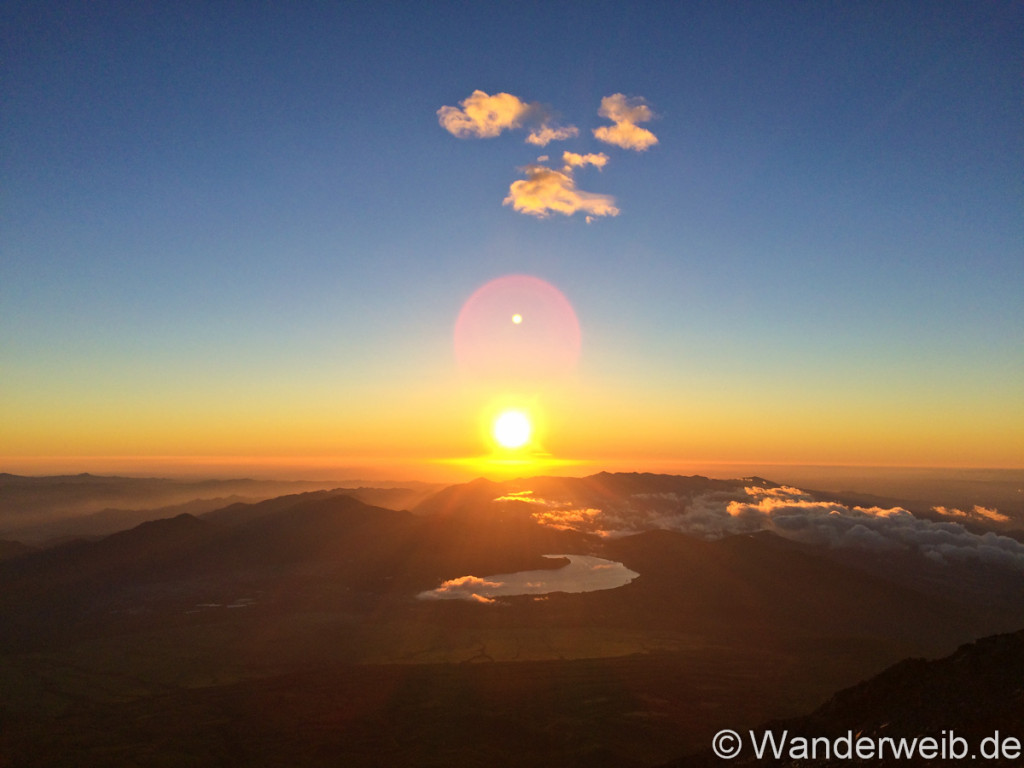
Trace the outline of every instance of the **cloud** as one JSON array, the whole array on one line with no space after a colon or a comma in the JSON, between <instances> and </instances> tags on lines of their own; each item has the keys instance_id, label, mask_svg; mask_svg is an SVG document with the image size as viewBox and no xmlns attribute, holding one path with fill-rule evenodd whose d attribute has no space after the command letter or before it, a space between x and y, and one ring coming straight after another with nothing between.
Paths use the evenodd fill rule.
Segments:
<instances>
[{"instance_id":1,"label":"cloud","mask_svg":"<svg viewBox=\"0 0 1024 768\"><path fill-rule=\"evenodd\" d=\"M996 522L1010 522L1010 517L1001 513L995 508L990 509L979 505L974 505L972 511L975 516L984 519L990 520Z\"/></svg>"},{"instance_id":2,"label":"cloud","mask_svg":"<svg viewBox=\"0 0 1024 768\"><path fill-rule=\"evenodd\" d=\"M520 491L511 491L492 500L495 502L510 502L515 501L533 504L547 505L550 503L541 498L533 496L533 490L524 490Z\"/></svg>"},{"instance_id":3,"label":"cloud","mask_svg":"<svg viewBox=\"0 0 1024 768\"><path fill-rule=\"evenodd\" d=\"M538 163L534 163L523 168L527 178L515 181L510 186L508 195L503 201L503 205L510 205L518 212L546 219L552 212L569 216L581 211L591 220L597 217L616 216L620 213L613 196L586 192L577 188L572 173L572 166L567 166L558 171Z\"/></svg>"},{"instance_id":4,"label":"cloud","mask_svg":"<svg viewBox=\"0 0 1024 768\"><path fill-rule=\"evenodd\" d=\"M497 502L522 502L542 509L531 513L532 518L540 524L560 530L582 530L587 532L601 534L601 530L592 521L603 514L601 509L593 508L577 508L572 504L544 499L533 495L533 490L523 490L510 492L493 500Z\"/></svg>"},{"instance_id":5,"label":"cloud","mask_svg":"<svg viewBox=\"0 0 1024 768\"><path fill-rule=\"evenodd\" d=\"M460 107L442 106L437 112L440 125L458 138L492 138L500 135L503 131L529 127L530 131L526 140L530 145L545 146L553 140L564 140L579 135L576 126L557 126L549 109L538 103L528 103L511 94L503 92L491 95L481 90L474 90L468 98L460 102Z\"/></svg>"},{"instance_id":6,"label":"cloud","mask_svg":"<svg viewBox=\"0 0 1024 768\"><path fill-rule=\"evenodd\" d=\"M726 509L730 517L802 542L836 548L855 548L876 551L913 550L937 562L979 562L1024 571L1024 544L992 532L978 535L969 531L957 522L937 522L918 518L904 508L850 507L834 502L815 501L796 489L747 487L744 491L748 498L729 502ZM723 526L723 533L728 532L728 526Z\"/></svg>"},{"instance_id":7,"label":"cloud","mask_svg":"<svg viewBox=\"0 0 1024 768\"><path fill-rule=\"evenodd\" d=\"M592 153L583 155L567 151L563 152L563 162L566 168L581 167L588 165L592 165L600 169L606 165L609 158L603 153Z\"/></svg>"},{"instance_id":8,"label":"cloud","mask_svg":"<svg viewBox=\"0 0 1024 768\"><path fill-rule=\"evenodd\" d=\"M502 204L512 206L515 211L540 218L547 218L553 213L571 216L580 211L588 224L601 217L616 216L620 213L613 196L582 191L575 186L574 170L588 166L603 169L609 158L603 153L563 152L561 169L542 164L551 162L547 155L521 169L527 177L513 182ZM477 88L457 106L443 106L437 110L439 124L454 136L465 139L497 137L507 130L527 130L526 143L545 148L550 142L570 139L579 136L579 129L573 125L558 125L555 114L548 107L537 102L527 102L510 93L501 92L491 95ZM630 97L617 93L602 99L598 114L613 121L613 125L594 128L593 135L601 141L624 148L642 151L658 143L657 137L650 131L637 125L655 118L653 113L642 97Z\"/></svg>"},{"instance_id":9,"label":"cloud","mask_svg":"<svg viewBox=\"0 0 1024 768\"><path fill-rule=\"evenodd\" d=\"M538 146L545 146L552 141L559 141L569 139L577 136L579 132L577 127L573 126L555 127L543 123L539 128L532 130L526 139L526 142Z\"/></svg>"},{"instance_id":10,"label":"cloud","mask_svg":"<svg viewBox=\"0 0 1024 768\"><path fill-rule=\"evenodd\" d=\"M974 504L972 511L968 512L955 508L949 508L942 506L932 507L932 510L942 515L946 516L962 518L969 518L982 521L1002 523L1007 523L1011 520L1009 516L999 512L996 508L988 508Z\"/></svg>"},{"instance_id":11,"label":"cloud","mask_svg":"<svg viewBox=\"0 0 1024 768\"><path fill-rule=\"evenodd\" d=\"M766 530L788 539L835 549L856 549L876 552L915 551L938 563L970 562L987 564L1024 572L1024 544L995 532L973 533L958 522L921 519L901 507L890 508L849 506L837 502L816 500L812 495L794 487L750 487L716 491L691 496L670 494L638 494L613 508L583 510L548 500L544 509L534 513L534 518L542 524L608 536L619 536L651 529L673 530L709 540ZM955 511L961 517L999 521L1006 516L983 507L976 507L969 513ZM937 511L951 514L941 507Z\"/></svg>"},{"instance_id":12,"label":"cloud","mask_svg":"<svg viewBox=\"0 0 1024 768\"><path fill-rule=\"evenodd\" d=\"M627 98L624 94L618 93L602 98L598 114L613 121L613 126L602 126L593 130L593 135L599 140L626 149L643 151L658 143L657 137L649 130L639 127L637 123L650 121L655 115L642 97Z\"/></svg>"},{"instance_id":13,"label":"cloud","mask_svg":"<svg viewBox=\"0 0 1024 768\"><path fill-rule=\"evenodd\" d=\"M484 603L495 603L493 599L480 593L503 586L503 582L490 580L470 575L444 581L438 588L419 593L418 598L427 600L460 599Z\"/></svg>"},{"instance_id":14,"label":"cloud","mask_svg":"<svg viewBox=\"0 0 1024 768\"><path fill-rule=\"evenodd\" d=\"M532 514L533 519L540 524L560 530L581 530L594 533L599 533L599 529L593 523L594 519L601 514L601 510L594 508L575 509L571 508L557 508L533 513Z\"/></svg>"},{"instance_id":15,"label":"cloud","mask_svg":"<svg viewBox=\"0 0 1024 768\"><path fill-rule=\"evenodd\" d=\"M502 131L520 127L524 118L530 110L530 106L514 95L502 92L492 96L481 90L474 90L471 95L460 103L462 109L450 106L443 106L437 111L440 125L458 138L487 138L499 136Z\"/></svg>"}]
</instances>

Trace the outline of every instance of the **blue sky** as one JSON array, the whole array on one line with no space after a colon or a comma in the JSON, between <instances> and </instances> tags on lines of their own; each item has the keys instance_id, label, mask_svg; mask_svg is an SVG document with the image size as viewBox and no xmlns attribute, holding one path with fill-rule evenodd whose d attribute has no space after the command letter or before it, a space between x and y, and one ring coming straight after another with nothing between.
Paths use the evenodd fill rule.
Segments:
<instances>
[{"instance_id":1,"label":"blue sky","mask_svg":"<svg viewBox=\"0 0 1024 768\"><path fill-rule=\"evenodd\" d=\"M592 3L553 4L444 3L204 4L8 3L3 12L0 225L0 421L0 456L402 451L404 428L417 452L456 450L471 415L460 414L450 332L460 307L478 286L506 273L534 274L556 285L575 306L584 337L577 379L546 405L565 423L551 444L571 453L611 451L698 459L1021 466L1024 455L1024 276L1022 40L1024 16L1020 3ZM576 171L579 188L614 197L620 215L585 223L581 214L538 219L501 204L526 165L563 151L608 154L607 166ZM458 139L438 125L438 108L458 105L477 89L543 104L580 135L542 148L524 143L524 130L485 139ZM601 99L617 93L647 100L658 145L637 153L596 141ZM599 415L606 432L572 431Z\"/></svg>"}]
</instances>

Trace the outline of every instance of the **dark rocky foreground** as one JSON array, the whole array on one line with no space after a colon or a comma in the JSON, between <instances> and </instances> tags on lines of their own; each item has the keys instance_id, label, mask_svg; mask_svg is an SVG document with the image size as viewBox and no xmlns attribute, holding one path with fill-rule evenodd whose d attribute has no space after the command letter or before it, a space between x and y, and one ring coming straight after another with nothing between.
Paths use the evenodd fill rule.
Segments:
<instances>
[{"instance_id":1,"label":"dark rocky foreground","mask_svg":"<svg viewBox=\"0 0 1024 768\"><path fill-rule=\"evenodd\" d=\"M792 739L824 737L834 744L839 738L867 739L874 749L886 749L884 759L856 759L857 765L898 765L971 764L1018 766L1024 763L1024 630L1016 633L992 636L961 646L952 655L938 660L908 659L897 663L871 679L836 694L814 712L804 717L769 722L753 730L760 746L767 730L779 737L785 733L790 745L803 746ZM748 734L743 733L745 744L739 757L726 762L709 751L667 765L688 768L729 764L734 766L767 765L788 767L849 765L851 761L836 755L824 756L824 745L820 746L818 759L770 758L771 748L758 759ZM892 756L895 745L878 746L883 738L918 742L916 749L937 749L937 754ZM838 741L841 755L845 755L846 743ZM935 747L920 740L930 737L935 740Z\"/></svg>"}]
</instances>

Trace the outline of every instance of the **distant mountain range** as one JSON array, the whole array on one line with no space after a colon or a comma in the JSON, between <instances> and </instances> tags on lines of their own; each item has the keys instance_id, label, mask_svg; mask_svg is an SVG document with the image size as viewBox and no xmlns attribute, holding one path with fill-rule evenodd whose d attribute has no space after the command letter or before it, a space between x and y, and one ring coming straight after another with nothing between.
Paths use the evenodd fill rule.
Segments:
<instances>
[{"instance_id":1,"label":"distant mountain range","mask_svg":"<svg viewBox=\"0 0 1024 768\"><path fill-rule=\"evenodd\" d=\"M25 543L49 545L66 538L104 536L147 521L187 513L198 515L236 503L253 503L287 494L338 489L339 483L331 481L275 481L246 479L185 481L160 478L135 478L84 474L64 476L30 477L0 473L0 539L15 539ZM344 488L344 492L372 503L398 508L411 506L439 487L425 483L408 483L400 486Z\"/></svg>"}]
</instances>

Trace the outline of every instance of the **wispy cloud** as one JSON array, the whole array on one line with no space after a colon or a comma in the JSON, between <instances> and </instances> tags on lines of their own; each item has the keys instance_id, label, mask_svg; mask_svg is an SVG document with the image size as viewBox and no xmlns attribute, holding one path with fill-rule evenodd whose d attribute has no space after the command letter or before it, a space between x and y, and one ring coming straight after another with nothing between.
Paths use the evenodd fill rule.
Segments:
<instances>
[{"instance_id":1,"label":"wispy cloud","mask_svg":"<svg viewBox=\"0 0 1024 768\"><path fill-rule=\"evenodd\" d=\"M538 146L545 146L552 141L569 139L578 135L578 129L574 126L559 126L555 123L550 110L538 103L526 103L515 95L503 92L491 95L481 90L475 90L468 98L460 102L460 107L442 106L437 112L440 125L458 138L492 138L500 135L503 131L524 128L530 131L526 139L528 143Z\"/></svg>"},{"instance_id":2,"label":"wispy cloud","mask_svg":"<svg viewBox=\"0 0 1024 768\"><path fill-rule=\"evenodd\" d=\"M600 169L607 164L609 157L603 153L592 153L583 155L567 151L563 153L563 162L567 168L578 167L582 167L588 165L592 165Z\"/></svg>"},{"instance_id":3,"label":"wispy cloud","mask_svg":"<svg viewBox=\"0 0 1024 768\"><path fill-rule=\"evenodd\" d=\"M594 137L601 141L625 149L643 151L658 143L657 137L650 131L636 124L650 121L655 115L642 97L629 98L620 92L603 98L598 114L613 121L613 126L602 126L593 130Z\"/></svg>"},{"instance_id":4,"label":"wispy cloud","mask_svg":"<svg viewBox=\"0 0 1024 768\"><path fill-rule=\"evenodd\" d=\"M566 165L560 170L550 168L538 162L524 167L526 178L515 181L510 185L509 193L503 201L503 205L510 205L518 212L546 219L552 212L570 216L578 212L586 214L588 222L597 217L616 216L620 213L613 196L587 192L577 188L573 177L571 165Z\"/></svg>"},{"instance_id":5,"label":"wispy cloud","mask_svg":"<svg viewBox=\"0 0 1024 768\"><path fill-rule=\"evenodd\" d=\"M577 136L579 132L577 127L573 126L555 127L546 124L542 124L539 128L532 130L526 139L527 143L539 146L545 146L552 141L557 141L566 140Z\"/></svg>"},{"instance_id":6,"label":"wispy cloud","mask_svg":"<svg viewBox=\"0 0 1024 768\"><path fill-rule=\"evenodd\" d=\"M598 533L599 529L593 523L594 519L601 514L601 510L596 508L585 508L581 509L569 508L556 508L532 513L533 519L543 525L560 530L582 530L588 532Z\"/></svg>"},{"instance_id":7,"label":"wispy cloud","mask_svg":"<svg viewBox=\"0 0 1024 768\"><path fill-rule=\"evenodd\" d=\"M513 491L494 499L493 502L521 502L531 504L548 505L549 503L545 500L534 496L532 490L523 490L521 491Z\"/></svg>"},{"instance_id":8,"label":"wispy cloud","mask_svg":"<svg viewBox=\"0 0 1024 768\"><path fill-rule=\"evenodd\" d=\"M942 506L938 506L931 508L936 512L942 515L951 517L970 518L977 520L1001 523L1006 523L1010 521L1010 517L1000 512L994 508L987 508L983 506L974 505L972 510L968 512L957 508L949 508Z\"/></svg>"}]
</instances>

